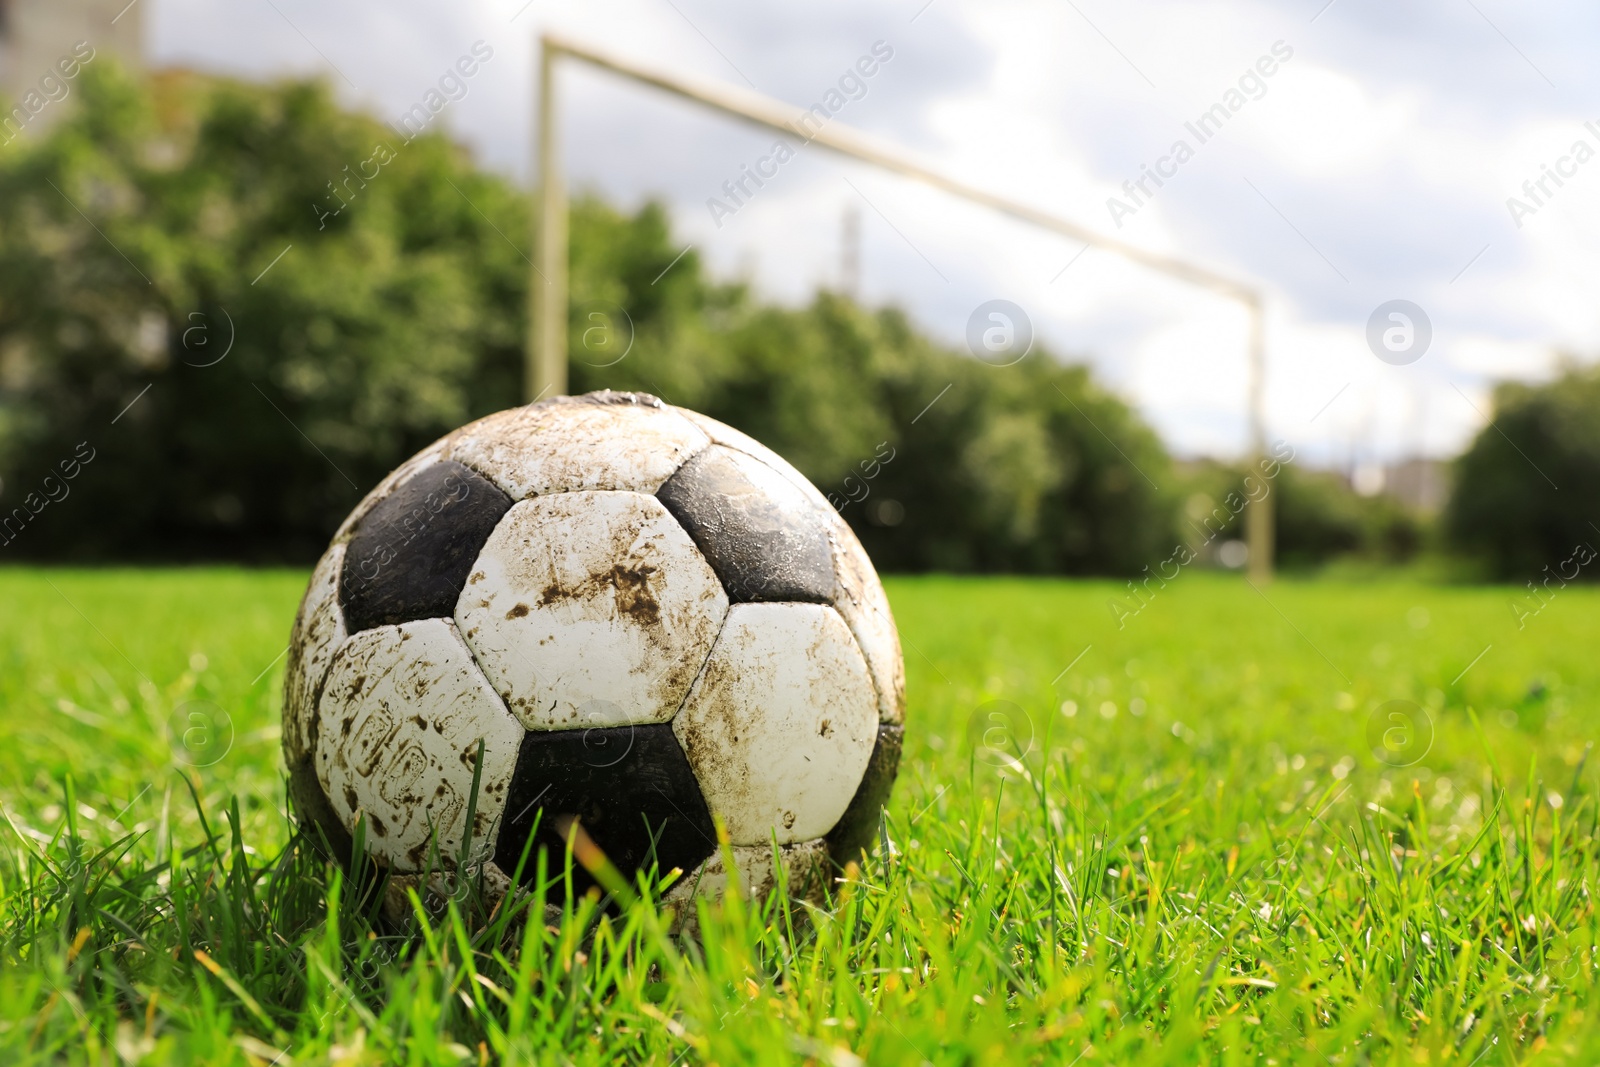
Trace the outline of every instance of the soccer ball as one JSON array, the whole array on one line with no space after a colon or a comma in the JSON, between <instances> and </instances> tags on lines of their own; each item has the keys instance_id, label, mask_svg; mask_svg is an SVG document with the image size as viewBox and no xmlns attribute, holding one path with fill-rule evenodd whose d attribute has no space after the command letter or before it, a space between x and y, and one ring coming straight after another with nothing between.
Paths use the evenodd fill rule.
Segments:
<instances>
[{"instance_id":1,"label":"soccer ball","mask_svg":"<svg viewBox=\"0 0 1600 1067\"><path fill-rule=\"evenodd\" d=\"M905 679L898 636L882 586L854 534L817 490L782 458L735 429L644 394L605 392L550 400L490 416L445 436L394 471L350 514L316 568L294 624L285 686L283 741L293 804L348 853L360 820L367 854L398 876L438 873L466 865L506 884L525 854L524 883L532 879L541 849L551 873L562 871L568 845L592 842L630 883L637 872L683 872L666 896L721 895L729 881L712 816L721 817L746 892L762 893L776 886L775 843L790 891L814 897L832 863L842 866L871 845L899 763ZM573 865L579 891L596 884L588 867Z\"/></svg>"}]
</instances>

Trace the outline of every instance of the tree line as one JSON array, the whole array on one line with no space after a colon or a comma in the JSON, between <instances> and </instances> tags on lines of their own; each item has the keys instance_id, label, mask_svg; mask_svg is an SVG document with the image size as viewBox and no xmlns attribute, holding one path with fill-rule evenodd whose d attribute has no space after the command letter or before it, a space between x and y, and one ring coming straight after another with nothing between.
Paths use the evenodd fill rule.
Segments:
<instances>
[{"instance_id":1,"label":"tree line","mask_svg":"<svg viewBox=\"0 0 1600 1067\"><path fill-rule=\"evenodd\" d=\"M0 559L310 561L358 498L405 457L464 421L519 403L531 241L526 194L436 131L402 141L374 118L341 109L321 82L248 83L181 72L134 81L108 61L83 69L76 109L45 135L0 152ZM569 332L572 389L640 389L730 423L783 453L835 502L883 569L1132 575L1172 554L1198 501L1222 500L1243 473L1221 463L1175 463L1148 425L1082 367L1039 348L1013 367L994 367L933 341L896 308L870 308L825 291L800 308L765 303L745 285L712 279L692 250L681 257L660 204L627 212L587 195L572 203ZM1358 499L1340 480L1287 465L1276 484L1283 558L1309 566L1346 552L1401 559L1420 547L1426 531L1394 505ZM49 499L40 486L73 463L70 495Z\"/></svg>"}]
</instances>

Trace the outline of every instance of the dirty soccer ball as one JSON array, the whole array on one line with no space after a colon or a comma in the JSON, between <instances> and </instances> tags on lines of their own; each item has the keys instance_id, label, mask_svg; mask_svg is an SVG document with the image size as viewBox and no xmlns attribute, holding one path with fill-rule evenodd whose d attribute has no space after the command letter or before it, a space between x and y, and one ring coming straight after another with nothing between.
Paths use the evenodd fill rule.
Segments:
<instances>
[{"instance_id":1,"label":"dirty soccer ball","mask_svg":"<svg viewBox=\"0 0 1600 1067\"><path fill-rule=\"evenodd\" d=\"M294 626L285 690L283 740L293 802L340 849L349 850L359 819L367 853L397 876L452 870L462 859L504 887L527 849L523 881L532 882L540 849L554 875L587 836L631 883L637 871L683 871L667 898L720 894L728 883L712 817L725 823L744 888L758 894L774 887L773 841L779 845L790 891L814 897L831 863L843 866L871 845L897 769L902 741L903 666L897 633L879 579L855 536L816 489L780 457L735 429L646 395L608 392L550 400L490 416L443 437L388 476L348 517L315 570ZM576 863L572 875L580 892L596 881Z\"/></svg>"}]
</instances>

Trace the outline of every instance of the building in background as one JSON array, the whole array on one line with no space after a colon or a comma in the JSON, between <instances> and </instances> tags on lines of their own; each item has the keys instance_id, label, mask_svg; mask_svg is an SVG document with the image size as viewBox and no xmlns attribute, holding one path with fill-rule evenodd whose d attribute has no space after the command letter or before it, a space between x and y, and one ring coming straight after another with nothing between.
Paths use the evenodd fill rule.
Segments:
<instances>
[{"instance_id":1,"label":"building in background","mask_svg":"<svg viewBox=\"0 0 1600 1067\"><path fill-rule=\"evenodd\" d=\"M114 55L124 66L137 70L143 69L143 13L150 0L23 0L0 0L0 109L9 114L31 90L39 89L41 80L55 72L59 61L72 55L81 41L94 49L96 59ZM65 114L64 99L40 110L26 125L34 133Z\"/></svg>"},{"instance_id":2,"label":"building in background","mask_svg":"<svg viewBox=\"0 0 1600 1067\"><path fill-rule=\"evenodd\" d=\"M1447 461L1418 457L1388 465L1385 472L1385 491L1409 507L1425 515L1436 514L1447 501L1450 488L1450 465Z\"/></svg>"},{"instance_id":3,"label":"building in background","mask_svg":"<svg viewBox=\"0 0 1600 1067\"><path fill-rule=\"evenodd\" d=\"M1369 497L1386 494L1419 514L1435 515L1447 501L1450 489L1450 464L1446 461L1421 457L1415 457L1388 464L1372 462L1354 464L1345 476L1347 482L1358 495Z\"/></svg>"}]
</instances>

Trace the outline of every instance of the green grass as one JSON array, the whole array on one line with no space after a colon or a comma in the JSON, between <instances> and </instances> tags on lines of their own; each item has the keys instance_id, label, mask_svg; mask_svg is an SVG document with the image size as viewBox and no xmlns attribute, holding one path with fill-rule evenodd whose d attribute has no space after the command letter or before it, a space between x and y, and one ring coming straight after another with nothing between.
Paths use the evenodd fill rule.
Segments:
<instances>
[{"instance_id":1,"label":"green grass","mask_svg":"<svg viewBox=\"0 0 1600 1067\"><path fill-rule=\"evenodd\" d=\"M739 902L705 916L701 940L672 939L647 898L608 916L584 899L547 918L538 900L488 915L470 887L405 930L377 921L372 871L337 872L294 836L283 810L277 721L282 649L305 575L218 570L73 572L0 570L0 912L0 1063L692 1063L1261 1062L1282 1064L1592 1062L1600 1055L1595 915L1597 790L1585 756L1600 713L1600 592L1568 588L1519 631L1506 590L1367 583L1278 583L1263 597L1238 580L1186 573L1119 630L1107 605L1115 584L924 579L891 582L910 675L906 758L884 830L892 849L837 889L826 912L785 900ZM1413 701L1432 728L1429 749L1394 723L1388 765L1368 747L1368 720L1389 700ZM972 742L1003 742L1033 735L1020 764Z\"/></svg>"}]
</instances>

